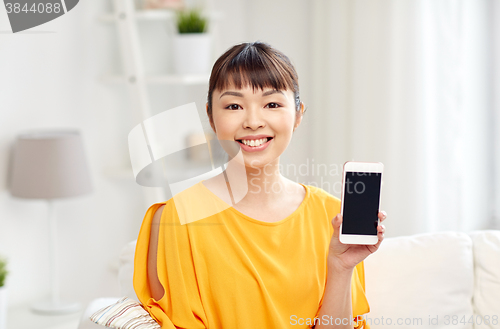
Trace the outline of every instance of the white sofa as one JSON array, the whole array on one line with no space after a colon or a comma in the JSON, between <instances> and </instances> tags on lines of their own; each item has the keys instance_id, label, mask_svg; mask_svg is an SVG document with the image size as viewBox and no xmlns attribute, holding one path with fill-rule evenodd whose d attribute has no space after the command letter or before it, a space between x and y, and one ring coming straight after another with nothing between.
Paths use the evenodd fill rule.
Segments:
<instances>
[{"instance_id":1,"label":"white sofa","mask_svg":"<svg viewBox=\"0 0 500 329\"><path fill-rule=\"evenodd\" d=\"M387 328L440 328L444 329L495 328L500 329L500 231L475 231L469 234L454 232L433 233L385 239L379 250L365 260L366 293L372 311L365 316L372 329ZM133 262L135 241L125 246L120 257L120 266L119 277L122 295L137 299L132 286ZM114 302L119 298L100 298L90 303L82 318L79 329L97 329L102 327L91 323L87 317L98 309Z\"/></svg>"}]
</instances>

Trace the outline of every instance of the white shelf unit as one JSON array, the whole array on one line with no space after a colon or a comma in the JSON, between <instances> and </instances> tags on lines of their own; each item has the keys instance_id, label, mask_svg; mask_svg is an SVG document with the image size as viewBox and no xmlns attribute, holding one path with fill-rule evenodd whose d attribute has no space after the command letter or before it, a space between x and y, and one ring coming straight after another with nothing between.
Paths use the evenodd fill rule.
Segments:
<instances>
[{"instance_id":1,"label":"white shelf unit","mask_svg":"<svg viewBox=\"0 0 500 329\"><path fill-rule=\"evenodd\" d=\"M150 10L136 10L135 0L113 0L114 12L101 15L97 18L102 22L116 24L119 39L120 51L124 66L122 75L105 75L100 77L101 82L116 84L126 84L131 98L132 108L139 109L140 123L152 116L150 100L147 89L149 85L176 85L187 86L208 84L209 74L203 75L178 75L174 74L146 75L144 69L142 51L137 23L156 21L169 21L173 23L175 16L175 11L158 9ZM104 173L111 178L133 179L134 175L130 163L116 168L106 168ZM147 206L159 200L166 200L166 192L160 188L145 188L145 201ZM210 24L215 26L214 22L223 16L219 13L208 10L205 14L210 20ZM213 29L209 29L213 39Z\"/></svg>"}]
</instances>

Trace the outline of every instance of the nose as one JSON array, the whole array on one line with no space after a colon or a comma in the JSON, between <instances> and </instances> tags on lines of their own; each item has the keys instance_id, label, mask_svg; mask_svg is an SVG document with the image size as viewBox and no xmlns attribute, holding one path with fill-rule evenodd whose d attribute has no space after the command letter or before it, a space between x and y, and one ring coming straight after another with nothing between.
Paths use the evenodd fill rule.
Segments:
<instances>
[{"instance_id":1,"label":"nose","mask_svg":"<svg viewBox=\"0 0 500 329\"><path fill-rule=\"evenodd\" d=\"M245 111L245 119L243 123L243 128L249 128L253 130L255 130L262 127L265 127L265 122L263 117L262 116L263 114L260 108L254 107L256 108L250 108Z\"/></svg>"}]
</instances>

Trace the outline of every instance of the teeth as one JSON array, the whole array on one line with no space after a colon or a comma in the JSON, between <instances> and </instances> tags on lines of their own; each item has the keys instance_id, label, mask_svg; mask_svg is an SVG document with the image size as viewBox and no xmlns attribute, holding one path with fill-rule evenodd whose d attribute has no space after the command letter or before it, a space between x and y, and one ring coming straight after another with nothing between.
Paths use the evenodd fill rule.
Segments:
<instances>
[{"instance_id":1,"label":"teeth","mask_svg":"<svg viewBox=\"0 0 500 329\"><path fill-rule=\"evenodd\" d=\"M253 146L259 146L266 142L267 142L267 138L261 138L263 139L253 140L242 140L242 143L246 145Z\"/></svg>"}]
</instances>

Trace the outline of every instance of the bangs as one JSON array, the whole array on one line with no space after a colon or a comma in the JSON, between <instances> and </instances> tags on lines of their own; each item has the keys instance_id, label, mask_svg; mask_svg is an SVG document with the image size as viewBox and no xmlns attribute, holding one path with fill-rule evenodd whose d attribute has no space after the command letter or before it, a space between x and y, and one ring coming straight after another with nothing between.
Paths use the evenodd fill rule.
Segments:
<instances>
[{"instance_id":1,"label":"bangs","mask_svg":"<svg viewBox=\"0 0 500 329\"><path fill-rule=\"evenodd\" d=\"M294 70L290 70L291 64L287 57L276 52L272 52L268 49L252 45L254 46L247 46L242 49L237 49L234 54L229 54L222 62L217 72L213 72L210 84L210 90L223 90L231 86L231 85L238 89L245 87L251 86L254 91L257 89L271 88L277 90L290 90L294 93L298 91L298 87L296 83L297 77Z\"/></svg>"}]
</instances>

